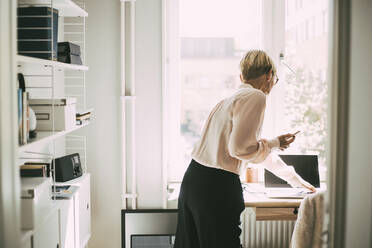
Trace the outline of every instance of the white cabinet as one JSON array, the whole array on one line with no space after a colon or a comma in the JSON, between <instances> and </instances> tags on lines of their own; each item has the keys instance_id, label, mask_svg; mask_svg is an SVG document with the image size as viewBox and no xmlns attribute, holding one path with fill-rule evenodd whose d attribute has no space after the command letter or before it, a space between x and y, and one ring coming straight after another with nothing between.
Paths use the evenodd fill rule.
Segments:
<instances>
[{"instance_id":1,"label":"white cabinet","mask_svg":"<svg viewBox=\"0 0 372 248\"><path fill-rule=\"evenodd\" d=\"M80 184L80 188L77 194L76 208L78 212L76 223L78 227L78 237L77 242L80 248L84 247L87 243L90 237L91 233L91 221L90 198L90 176L91 175L87 174L86 175Z\"/></svg>"},{"instance_id":2,"label":"white cabinet","mask_svg":"<svg viewBox=\"0 0 372 248\"><path fill-rule=\"evenodd\" d=\"M74 198L72 198L68 199L58 200L59 206L59 217L60 221L59 224L60 242L61 248L72 248L76 247L75 244L75 221L74 217L75 213L74 208Z\"/></svg>"},{"instance_id":3,"label":"white cabinet","mask_svg":"<svg viewBox=\"0 0 372 248\"><path fill-rule=\"evenodd\" d=\"M90 174L86 173L82 177L69 181L65 183L57 183L57 185L70 185L80 187L71 198L67 199L62 199L58 200L60 210L59 211L60 221L59 225L60 229L61 245L62 248L82 248L86 246L91 234L90 225L91 221L90 200Z\"/></svg>"},{"instance_id":4,"label":"white cabinet","mask_svg":"<svg viewBox=\"0 0 372 248\"><path fill-rule=\"evenodd\" d=\"M90 225L91 221L90 200L90 173L85 173L82 177L63 183L57 183L56 186L69 185L74 186L78 188L71 198L58 199L53 206L43 213L47 215L43 218L42 222L39 221L35 229L22 232L22 248L82 248L86 247L91 234L91 230Z\"/></svg>"},{"instance_id":5,"label":"white cabinet","mask_svg":"<svg viewBox=\"0 0 372 248\"><path fill-rule=\"evenodd\" d=\"M58 216L58 210L57 208L53 208L45 223L35 230L33 235L31 239L31 247L36 248L59 248L59 232L58 223L59 219Z\"/></svg>"},{"instance_id":6,"label":"white cabinet","mask_svg":"<svg viewBox=\"0 0 372 248\"><path fill-rule=\"evenodd\" d=\"M31 230L25 230L21 232L21 248L59 248L60 246L58 222L59 222L59 208L55 205L48 211L44 214L46 215L41 224L40 222L35 229Z\"/></svg>"}]
</instances>

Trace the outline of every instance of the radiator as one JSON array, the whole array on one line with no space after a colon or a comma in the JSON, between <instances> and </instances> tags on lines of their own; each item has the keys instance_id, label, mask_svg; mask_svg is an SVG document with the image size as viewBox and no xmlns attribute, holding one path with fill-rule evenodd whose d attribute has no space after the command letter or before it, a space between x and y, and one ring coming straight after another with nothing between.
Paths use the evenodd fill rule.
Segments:
<instances>
[{"instance_id":1,"label":"radiator","mask_svg":"<svg viewBox=\"0 0 372 248\"><path fill-rule=\"evenodd\" d=\"M254 209L250 208L246 208L242 214L241 217L242 224L241 225L242 232L241 235L241 242L244 248L288 248L289 246L295 223L295 221L256 221Z\"/></svg>"}]
</instances>

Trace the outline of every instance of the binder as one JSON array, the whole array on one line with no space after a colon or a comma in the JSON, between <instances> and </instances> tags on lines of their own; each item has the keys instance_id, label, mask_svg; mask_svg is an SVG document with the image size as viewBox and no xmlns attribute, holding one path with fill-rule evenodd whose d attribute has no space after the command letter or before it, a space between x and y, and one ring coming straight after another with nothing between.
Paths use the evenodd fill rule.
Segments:
<instances>
[{"instance_id":1,"label":"binder","mask_svg":"<svg viewBox=\"0 0 372 248\"><path fill-rule=\"evenodd\" d=\"M18 38L19 40L38 39L52 39L52 29L18 29L17 32Z\"/></svg>"},{"instance_id":2,"label":"binder","mask_svg":"<svg viewBox=\"0 0 372 248\"><path fill-rule=\"evenodd\" d=\"M18 7L18 28L17 32L18 36L18 53L26 56L30 56L44 59L57 60L58 48L57 42L58 40L58 10L47 7Z\"/></svg>"},{"instance_id":3,"label":"binder","mask_svg":"<svg viewBox=\"0 0 372 248\"><path fill-rule=\"evenodd\" d=\"M30 164L26 164L21 166L20 169L20 176L23 177L47 177L47 165L49 164L32 163Z\"/></svg>"}]
</instances>

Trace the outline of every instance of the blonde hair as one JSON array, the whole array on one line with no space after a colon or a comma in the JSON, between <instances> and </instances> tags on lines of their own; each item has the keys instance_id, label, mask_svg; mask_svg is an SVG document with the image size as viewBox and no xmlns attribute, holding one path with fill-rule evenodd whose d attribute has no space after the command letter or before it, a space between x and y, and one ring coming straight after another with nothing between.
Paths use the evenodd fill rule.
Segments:
<instances>
[{"instance_id":1,"label":"blonde hair","mask_svg":"<svg viewBox=\"0 0 372 248\"><path fill-rule=\"evenodd\" d=\"M266 74L272 69L273 74L274 76L276 72L276 68L272 60L264 51L260 50L251 50L246 53L246 55L241 59L240 64L240 68L243 79L244 80L249 80L257 78L265 74Z\"/></svg>"}]
</instances>

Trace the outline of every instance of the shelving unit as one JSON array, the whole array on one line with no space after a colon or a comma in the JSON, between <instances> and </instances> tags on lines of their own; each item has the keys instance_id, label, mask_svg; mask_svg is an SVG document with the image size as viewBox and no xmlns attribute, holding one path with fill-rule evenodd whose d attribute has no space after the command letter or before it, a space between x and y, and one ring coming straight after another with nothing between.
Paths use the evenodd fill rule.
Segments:
<instances>
[{"instance_id":1,"label":"shelving unit","mask_svg":"<svg viewBox=\"0 0 372 248\"><path fill-rule=\"evenodd\" d=\"M65 209L55 197L53 197L53 213L48 211L45 215L51 215L47 223L36 230L20 230L22 247L55 247L58 241L57 247L85 247L90 237L90 210L85 207L90 205L90 176L86 169L86 138L72 133L77 131L89 125L89 122L79 125L67 130L59 131L55 130L55 104L51 104L51 118L53 122L53 131L37 131L37 137L25 144L18 146L16 160L20 165L26 161L35 162L48 161L48 163L58 157L79 151L82 155L82 164L84 175L80 178L81 184L79 193L73 199L81 203L73 206L77 215L83 215L81 219L76 215L76 220L69 219L67 223L73 223L73 230L78 233L71 239L77 242L66 244L61 235L61 224L55 225L56 218L61 222L62 211L71 211ZM80 45L82 52L81 57L84 65L69 64L56 61L21 55L16 55L15 59L18 66L18 71L24 74L26 85L26 91L32 92L31 96L39 94L43 96L31 98L41 98L56 99L66 97L76 97L77 101L76 107L77 113L86 110L85 87L86 87L85 74L89 69L85 64L85 17L89 16L85 9L84 2L77 0L18 0L18 7L38 6L44 6L58 10L59 22L58 41L68 41ZM52 176L50 186L54 188L59 184L55 181L55 164L51 163ZM51 233L58 229L57 236L47 237L48 229L46 225L53 225ZM82 141L82 147L77 146L75 140ZM46 39L52 43L54 32L51 32L51 39ZM65 183L71 185L77 182L73 180ZM51 27L53 31L53 15L51 15ZM53 47L48 52L56 52ZM77 35L83 38L75 39ZM41 239L45 235L45 242ZM54 210L60 207L60 211ZM72 217L75 218L75 213ZM47 93L40 93L42 91Z\"/></svg>"}]
</instances>

